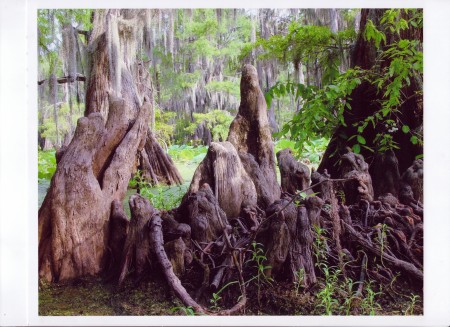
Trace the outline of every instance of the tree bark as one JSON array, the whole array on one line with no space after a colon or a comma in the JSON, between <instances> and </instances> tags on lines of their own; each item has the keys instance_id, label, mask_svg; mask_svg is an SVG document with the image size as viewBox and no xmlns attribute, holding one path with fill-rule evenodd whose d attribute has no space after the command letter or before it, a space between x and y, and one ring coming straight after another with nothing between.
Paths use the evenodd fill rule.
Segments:
<instances>
[{"instance_id":1,"label":"tree bark","mask_svg":"<svg viewBox=\"0 0 450 327\"><path fill-rule=\"evenodd\" d=\"M86 97L86 110L85 115L95 112L99 112L106 118L108 114L108 101L107 92L119 94L133 110L129 110L126 118L133 119L139 109L142 100L146 95L153 103L153 91L149 74L144 67L145 63L136 59L136 54L145 43L145 39L152 36L144 34L149 33L149 29L144 29L148 15L147 11L131 10L120 10L113 9L104 11L95 11L94 27L89 45L91 61L91 66ZM168 154L161 148L152 132L149 129L146 141L146 146L140 156L141 160L140 167L143 171L143 174L151 184L162 184L173 185L182 183L181 175ZM141 27L144 31L143 35L137 32Z\"/></svg>"},{"instance_id":2,"label":"tree bark","mask_svg":"<svg viewBox=\"0 0 450 327\"><path fill-rule=\"evenodd\" d=\"M111 212L111 203L115 200L122 201L125 195L129 180L136 169L138 153L146 152L153 171L160 180L167 183L181 183L181 177L169 157L159 146L149 130L148 117L152 109L152 93L148 74L143 74L144 70L140 69L135 54L142 45L143 40L137 30L145 24L145 12L134 10L111 10L95 10L94 27L90 39L91 66L89 72L85 117L80 119L72 142L58 152L58 164L49 190L39 213L39 272L41 277L54 281L63 280L100 272L104 268L109 235L109 220ZM52 74L53 88L56 88L56 78ZM70 68L68 80L74 78Z\"/></svg>"},{"instance_id":3,"label":"tree bark","mask_svg":"<svg viewBox=\"0 0 450 327\"><path fill-rule=\"evenodd\" d=\"M359 134L353 123L357 122L373 114L380 109L378 102L380 96L375 86L367 82L363 82L351 93L349 102L353 110L343 112L346 126L342 125L337 127L324 154L318 170L322 172L326 169L333 178L339 175L338 167L334 164L336 159L347 152L346 147L353 145L348 139L353 135ZM368 42L364 37L364 33L367 22L370 18L376 26L380 26L380 21L385 9L362 9L361 13L360 30L354 49L351 55L351 67L359 67L365 69L371 69L376 63L377 50L373 42ZM413 96L420 87L412 78L411 85L404 90L405 98L410 100L404 102L399 108L403 123L409 126L411 130L420 129L423 124L422 97ZM399 173L402 174L412 163L417 155L423 153L422 145L414 145L409 141L410 136L401 132L392 134L393 140L400 146L394 152L398 162ZM371 128L370 124L361 134L367 142L367 146L373 146L372 142L377 133L384 133L383 126L376 129ZM373 153L361 146L361 153L368 162L372 162ZM382 169L375 173L375 165L371 165L369 169L372 174L383 174ZM418 37L412 28L411 35L404 35L405 38ZM390 37L387 31L388 44L396 38Z\"/></svg>"},{"instance_id":4,"label":"tree bark","mask_svg":"<svg viewBox=\"0 0 450 327\"><path fill-rule=\"evenodd\" d=\"M238 113L231 124L228 137L228 141L233 144L237 151L251 154L254 158L265 177L267 182L264 187L268 190L271 195L270 203L280 198L280 189L276 177L274 147L267 115L267 107L264 96L259 86L258 77L255 67L249 65L245 65L242 71L241 83L240 87L241 91L241 102Z\"/></svg>"},{"instance_id":5,"label":"tree bark","mask_svg":"<svg viewBox=\"0 0 450 327\"><path fill-rule=\"evenodd\" d=\"M134 123L117 147L111 150L111 160L105 169L102 181L96 178L94 171L94 166L96 155L105 145L98 142L108 133L102 117L98 112L79 119L73 140L67 148L61 158L51 182L50 188L39 211L39 276L50 281L61 281L85 275L93 275L99 273L104 266L106 257L109 232L108 227L112 203L115 199L121 201L125 196L128 184L135 162L135 153L144 146L145 133L148 123L148 115L150 104L144 103ZM110 111L112 116L118 106L112 105Z\"/></svg>"}]
</instances>

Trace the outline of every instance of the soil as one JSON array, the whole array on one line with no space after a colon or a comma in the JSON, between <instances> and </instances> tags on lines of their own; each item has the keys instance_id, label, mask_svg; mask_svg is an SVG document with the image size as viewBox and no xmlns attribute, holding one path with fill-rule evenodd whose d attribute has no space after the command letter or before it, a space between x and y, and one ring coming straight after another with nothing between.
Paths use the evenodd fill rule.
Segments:
<instances>
[{"instance_id":1,"label":"soil","mask_svg":"<svg viewBox=\"0 0 450 327\"><path fill-rule=\"evenodd\" d=\"M40 284L39 289L39 315L44 316L117 316L184 315L183 306L179 300L171 294L164 280L160 276L135 284L127 280L120 291L114 283L108 283L97 277L87 277L68 283ZM320 286L307 290L301 290L297 293L292 284L284 283L277 283L276 287L267 287L261 286L259 302L257 288L253 287L249 289L249 299L244 315L324 315L324 311L316 294ZM397 284L395 292L391 289L382 293L377 300L374 310L376 315L390 316L401 315L423 315L423 303L420 297L413 304L410 294L402 294L397 291L402 287ZM369 310L362 305L362 299L355 299L351 305L350 315L369 315ZM336 307L332 314L345 315L345 307ZM343 298L338 300L342 304Z\"/></svg>"}]
</instances>

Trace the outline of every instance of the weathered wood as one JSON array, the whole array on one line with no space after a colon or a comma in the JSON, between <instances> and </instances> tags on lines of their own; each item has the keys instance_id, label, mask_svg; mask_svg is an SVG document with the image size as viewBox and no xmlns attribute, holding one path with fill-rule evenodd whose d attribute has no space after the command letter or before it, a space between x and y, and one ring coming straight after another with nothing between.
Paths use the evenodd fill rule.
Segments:
<instances>
[{"instance_id":1,"label":"weathered wood","mask_svg":"<svg viewBox=\"0 0 450 327\"><path fill-rule=\"evenodd\" d=\"M149 102L153 102L153 91L149 73L135 56L128 56L128 51L119 51L124 48L137 50L141 45L142 39L147 31L142 27L149 22L146 19L146 10L130 10L108 9L94 12L95 27L91 34L88 50L90 61L86 95L86 106L85 115L96 112L100 112L105 119L109 116L110 98L106 94L109 93L122 98L130 109L125 112L123 119L134 120L144 98ZM136 160L138 156L143 160L140 164L145 179L152 184L178 185L183 182L180 174L169 156L158 143L151 131L146 131L145 155L140 151L134 155ZM102 167L96 167L95 171L102 175ZM116 128L121 129L123 125L119 123ZM144 33L137 32L141 27ZM104 151L108 153L106 146ZM149 111L153 113L153 108Z\"/></svg>"},{"instance_id":2,"label":"weathered wood","mask_svg":"<svg viewBox=\"0 0 450 327\"><path fill-rule=\"evenodd\" d=\"M117 200L112 201L111 215L109 225L109 238L108 243L110 251L109 262L107 267L109 275L114 278L118 273L120 269L120 265L123 251L125 244L128 232L129 225L129 221L123 209L122 203Z\"/></svg>"},{"instance_id":3,"label":"weathered wood","mask_svg":"<svg viewBox=\"0 0 450 327\"><path fill-rule=\"evenodd\" d=\"M159 184L170 185L178 185L183 183L183 179L170 156L166 153L158 143L155 137L151 131L148 131L145 146L145 154L142 152L142 158L141 169L143 170L144 176L148 176L148 181L153 185Z\"/></svg>"},{"instance_id":4,"label":"weathered wood","mask_svg":"<svg viewBox=\"0 0 450 327\"><path fill-rule=\"evenodd\" d=\"M416 201L423 203L423 161L420 159L414 161L412 165L403 173L401 178L402 188L406 187L406 184L410 186L413 193L413 196Z\"/></svg>"},{"instance_id":5,"label":"weathered wood","mask_svg":"<svg viewBox=\"0 0 450 327\"><path fill-rule=\"evenodd\" d=\"M341 178L348 179L353 179L345 183L344 187L346 203L351 204L361 200L373 201L374 193L372 184L372 180L368 170L368 165L364 160L362 155L353 153L349 148L348 152L341 157L341 163L340 170Z\"/></svg>"},{"instance_id":6,"label":"weathered wood","mask_svg":"<svg viewBox=\"0 0 450 327\"><path fill-rule=\"evenodd\" d=\"M208 184L204 183L198 191L190 193L188 197L185 198L185 202L181 205L177 213L179 222L187 223L192 229L192 239L193 239L199 242L208 243L217 240L223 233L225 229L231 229L228 222L227 216L217 200Z\"/></svg>"},{"instance_id":7,"label":"weathered wood","mask_svg":"<svg viewBox=\"0 0 450 327\"><path fill-rule=\"evenodd\" d=\"M255 185L245 170L234 146L229 142L212 142L204 159L197 168L194 175L187 193L184 197L180 207L183 208L190 195L198 192L205 183L209 185L218 201L220 207L226 214L228 218L238 217L242 207L255 207L257 200Z\"/></svg>"},{"instance_id":8,"label":"weathered wood","mask_svg":"<svg viewBox=\"0 0 450 327\"><path fill-rule=\"evenodd\" d=\"M186 245L180 237L174 240L165 243L164 248L169 259L172 265L174 273L176 276L180 277L184 274L185 270L185 254L187 250Z\"/></svg>"},{"instance_id":9,"label":"weathered wood","mask_svg":"<svg viewBox=\"0 0 450 327\"><path fill-rule=\"evenodd\" d=\"M400 176L398 165L398 160L394 152L391 150L384 153L376 155L373 165L373 172L372 176L374 193L375 200L379 196L384 194L389 193L395 196L398 196Z\"/></svg>"},{"instance_id":10,"label":"weathered wood","mask_svg":"<svg viewBox=\"0 0 450 327\"><path fill-rule=\"evenodd\" d=\"M321 199L327 202L330 202L333 195L332 194L332 182L328 180L330 180L330 176L327 171L326 169L322 174L317 171L313 171L311 175L312 185L313 183L312 189Z\"/></svg>"},{"instance_id":11,"label":"weathered wood","mask_svg":"<svg viewBox=\"0 0 450 327\"><path fill-rule=\"evenodd\" d=\"M306 200L308 206L302 205L297 207L293 202L289 203L290 198L280 199L269 206L266 213L267 217L273 217L268 222L269 226L260 237L265 246L267 255L269 269L266 270L267 276L279 277L283 276L297 283L300 271L304 274L302 283L306 288L316 282L315 268L312 252L313 234L311 220L318 220L317 214L320 214L320 208L323 203L319 198L313 197Z\"/></svg>"},{"instance_id":12,"label":"weathered wood","mask_svg":"<svg viewBox=\"0 0 450 327\"><path fill-rule=\"evenodd\" d=\"M125 279L132 263L134 267L135 278L140 278L145 270L149 269L151 264L150 249L149 229L148 225L151 218L152 209L153 209L148 201L142 201L142 198L138 195L135 194L130 197L129 202L131 214L129 229L123 249L120 267L120 273L118 281L119 287Z\"/></svg>"},{"instance_id":13,"label":"weathered wood","mask_svg":"<svg viewBox=\"0 0 450 327\"><path fill-rule=\"evenodd\" d=\"M423 272L416 267L412 264L403 260L398 259L393 256L381 251L381 249L375 244L371 243L359 233L350 225L344 222L345 228L347 232L351 235L351 237L367 250L368 250L381 258L386 262L390 263L396 268L400 269L406 273L410 276L423 283Z\"/></svg>"},{"instance_id":14,"label":"weathered wood","mask_svg":"<svg viewBox=\"0 0 450 327\"><path fill-rule=\"evenodd\" d=\"M294 159L292 155L292 150L288 148L280 151L276 154L280 171L281 179L281 187L283 191L291 194L295 194L297 190L302 190L307 188L310 184L310 175L309 168L305 165L301 163ZM305 193L311 194L313 190L309 190Z\"/></svg>"},{"instance_id":15,"label":"weathered wood","mask_svg":"<svg viewBox=\"0 0 450 327\"><path fill-rule=\"evenodd\" d=\"M192 298L183 286L174 271L171 262L168 257L164 248L164 240L162 230L162 221L158 211L151 207L150 203L144 198L137 196L136 201L139 201L147 211L146 215L150 217L150 225L149 223L151 246L152 250L155 254L157 259L169 285L185 306L191 306L196 312L205 314L207 311Z\"/></svg>"},{"instance_id":16,"label":"weathered wood","mask_svg":"<svg viewBox=\"0 0 450 327\"><path fill-rule=\"evenodd\" d=\"M266 176L263 171L258 164L252 154L243 152L239 152L239 157L245 170L249 176L253 183L255 187L257 199L257 203L260 208L267 208L274 200L274 195L270 191L271 188L267 187L269 182Z\"/></svg>"},{"instance_id":17,"label":"weathered wood","mask_svg":"<svg viewBox=\"0 0 450 327\"><path fill-rule=\"evenodd\" d=\"M39 211L39 276L53 282L87 275L98 274L104 266L106 257L109 233L108 228L111 210L111 204L113 200L121 200L125 195L134 164L135 153L142 147L148 120L149 103L144 103L132 127L118 145L112 152L111 161L105 169L102 185L95 176L93 168L96 155L104 144L98 142L108 131L105 127L103 119L99 112L79 119L73 140L64 152L58 164L45 200ZM112 107L111 114L116 110Z\"/></svg>"},{"instance_id":18,"label":"weathered wood","mask_svg":"<svg viewBox=\"0 0 450 327\"><path fill-rule=\"evenodd\" d=\"M227 140L233 144L237 151L251 154L254 158L265 177L267 182L265 187L272 196L271 203L280 197L280 189L276 177L274 147L267 115L267 107L264 96L260 88L256 68L250 65L245 65L242 70L242 74L240 87L241 101L237 115L231 124L229 134Z\"/></svg>"}]
</instances>

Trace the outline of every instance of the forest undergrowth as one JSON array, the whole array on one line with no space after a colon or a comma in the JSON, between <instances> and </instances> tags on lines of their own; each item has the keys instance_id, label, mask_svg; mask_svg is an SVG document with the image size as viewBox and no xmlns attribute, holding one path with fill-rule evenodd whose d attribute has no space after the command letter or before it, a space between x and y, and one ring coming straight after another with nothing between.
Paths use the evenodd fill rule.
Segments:
<instances>
[{"instance_id":1,"label":"forest undergrowth","mask_svg":"<svg viewBox=\"0 0 450 327\"><path fill-rule=\"evenodd\" d=\"M423 305L421 293L405 293L402 283L395 278L388 287L381 286L369 279L360 282L346 277L338 267L328 265L325 259L325 243L320 242L328 237L322 229L316 227L315 232L314 254L317 260L316 266L321 274L316 284L306 289L302 286L303 271L297 271L298 282L276 281L265 277L264 271L269 268L265 252L261 244L253 243L251 260L246 263L251 271L246 280L250 300L244 314L252 315L423 315ZM162 275L148 274L148 280L136 282L129 281L118 290L115 283L101 277L85 277L70 282L49 284L41 281L39 288L39 314L57 316L89 315L196 315L191 307L185 307L166 285ZM168 152L172 157L184 180L183 184L176 186L152 186L142 179L139 172L130 180L128 193L124 201L125 210L130 218L129 206L127 202L131 194L138 192L151 201L152 205L161 210L169 210L178 206L190 183L195 170L206 154L208 146L173 145L168 147ZM39 177L39 206L45 195L46 189L56 168L55 151L39 151L38 169ZM327 145L328 139L317 139L301 153L295 153L299 157L307 158L305 162L311 167L316 167ZM229 283L213 294L210 302L212 310L219 310L236 300L229 297L235 293L237 281ZM293 141L282 139L275 143L276 152L293 146ZM188 273L191 279L186 287L195 290L193 275Z\"/></svg>"}]
</instances>

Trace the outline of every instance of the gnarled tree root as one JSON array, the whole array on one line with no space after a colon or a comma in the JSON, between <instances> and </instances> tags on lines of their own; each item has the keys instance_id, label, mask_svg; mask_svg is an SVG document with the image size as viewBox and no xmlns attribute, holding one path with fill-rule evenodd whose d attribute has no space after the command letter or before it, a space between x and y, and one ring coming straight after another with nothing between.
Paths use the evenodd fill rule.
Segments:
<instances>
[{"instance_id":1,"label":"gnarled tree root","mask_svg":"<svg viewBox=\"0 0 450 327\"><path fill-rule=\"evenodd\" d=\"M387 262L397 268L400 269L412 277L423 283L423 272L412 264L412 263L404 261L384 252L384 254L378 246L370 243L358 232L350 225L342 221L345 227L346 232L348 232L352 237L356 241L363 247L378 256L379 256Z\"/></svg>"},{"instance_id":2,"label":"gnarled tree root","mask_svg":"<svg viewBox=\"0 0 450 327\"><path fill-rule=\"evenodd\" d=\"M162 227L162 220L159 211L151 206L150 202L146 199L139 195L133 195L130 199L130 206L134 217L147 215L149 223L149 230L150 248L154 253L160 265L168 283L171 288L184 305L191 307L199 314L216 315L230 315L241 311L245 306L246 302L246 298L245 294L241 297L239 302L231 308L217 312L212 312L205 308L194 300L181 283L179 279L176 275L164 247L164 241Z\"/></svg>"}]
</instances>

